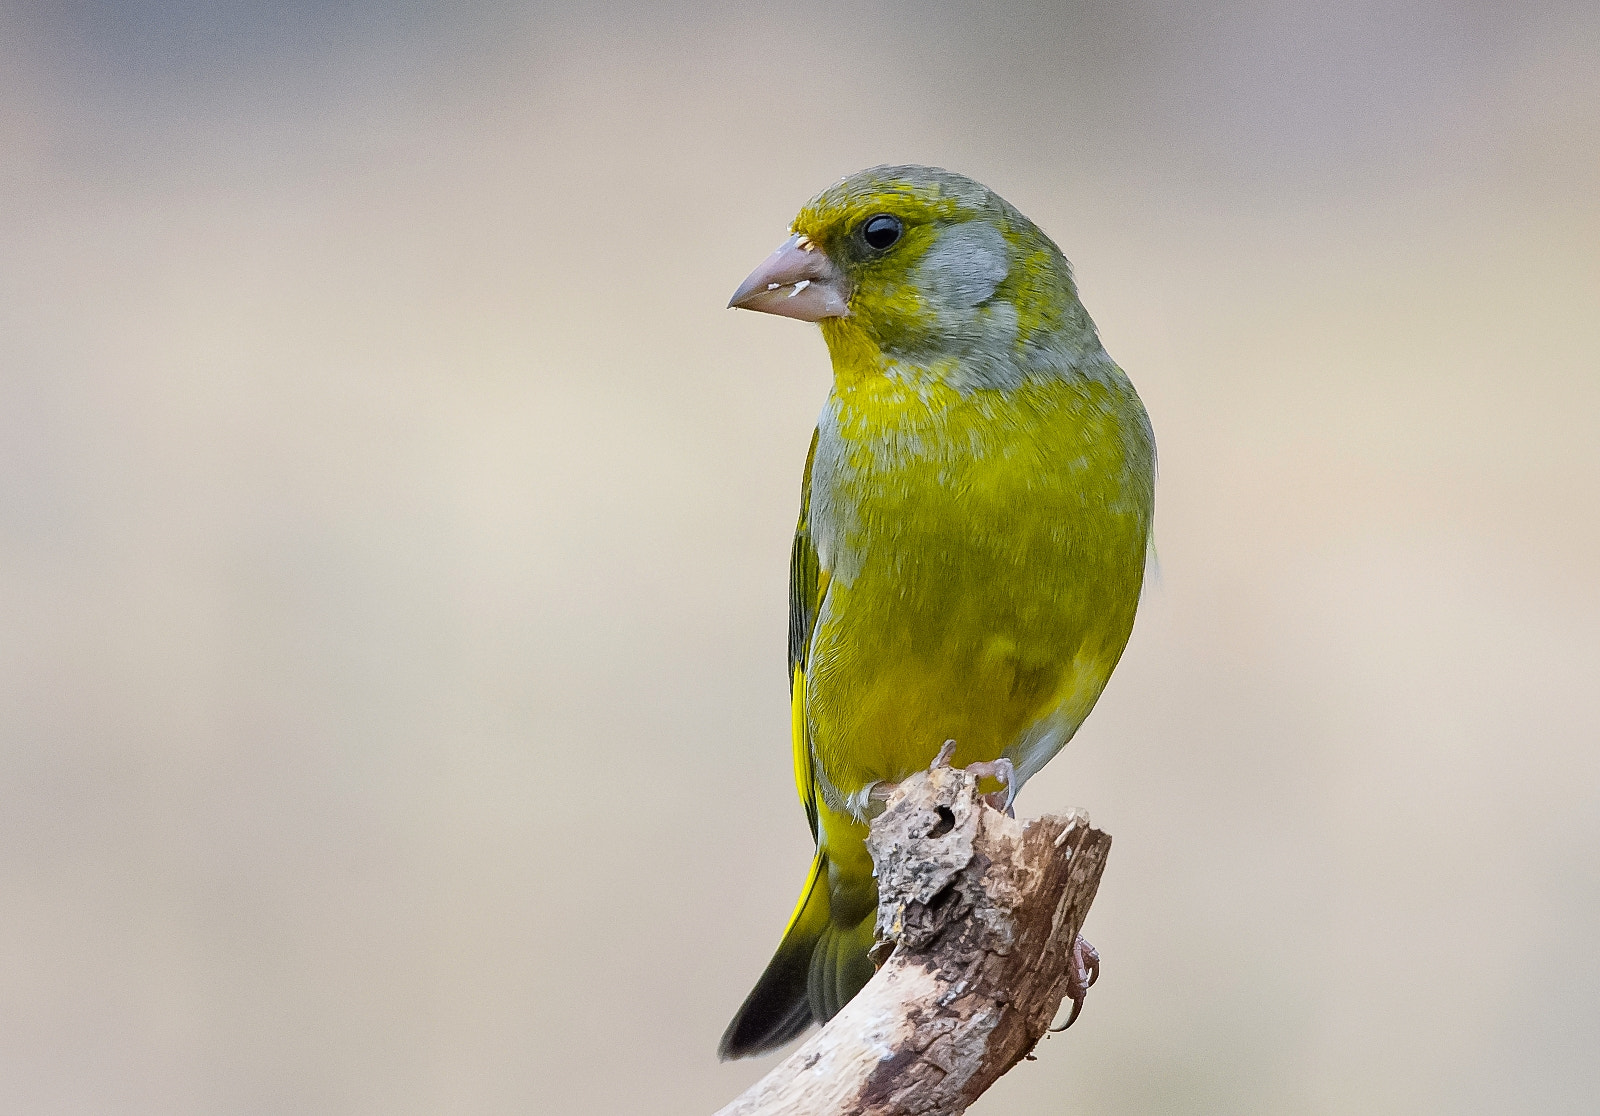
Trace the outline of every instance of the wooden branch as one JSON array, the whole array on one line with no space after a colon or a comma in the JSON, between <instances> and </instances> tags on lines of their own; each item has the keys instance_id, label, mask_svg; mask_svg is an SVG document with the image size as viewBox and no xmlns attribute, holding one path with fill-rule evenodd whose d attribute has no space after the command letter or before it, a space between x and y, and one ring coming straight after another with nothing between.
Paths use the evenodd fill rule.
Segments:
<instances>
[{"instance_id":1,"label":"wooden branch","mask_svg":"<svg viewBox=\"0 0 1600 1116\"><path fill-rule=\"evenodd\" d=\"M1072 947L1094 897L1112 840L1079 815L1019 822L981 802L975 777L959 769L935 768L901 783L868 838L879 876L878 955L889 954L872 980L830 1023L716 1116L952 1116L962 1112L999 1077L1032 1051L1057 1013L1067 992Z\"/></svg>"}]
</instances>

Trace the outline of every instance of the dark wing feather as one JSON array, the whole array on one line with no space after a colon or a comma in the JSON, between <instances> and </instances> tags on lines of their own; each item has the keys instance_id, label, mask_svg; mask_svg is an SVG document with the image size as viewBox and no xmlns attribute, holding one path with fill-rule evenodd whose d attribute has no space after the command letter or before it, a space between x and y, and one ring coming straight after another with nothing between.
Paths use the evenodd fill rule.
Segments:
<instances>
[{"instance_id":1,"label":"dark wing feather","mask_svg":"<svg viewBox=\"0 0 1600 1116\"><path fill-rule=\"evenodd\" d=\"M789 632L789 656L795 777L814 840L818 834L817 786L813 755L803 714L805 673L812 634L826 581L811 536L809 524L809 507L812 467L818 438L814 431L805 466L800 512L791 555Z\"/></svg>"}]
</instances>

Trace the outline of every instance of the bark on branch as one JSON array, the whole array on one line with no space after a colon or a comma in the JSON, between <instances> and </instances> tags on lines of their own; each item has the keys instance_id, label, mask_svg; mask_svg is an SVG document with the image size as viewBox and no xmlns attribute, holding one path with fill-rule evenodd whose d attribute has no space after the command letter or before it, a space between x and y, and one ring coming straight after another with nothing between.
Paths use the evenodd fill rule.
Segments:
<instances>
[{"instance_id":1,"label":"bark on branch","mask_svg":"<svg viewBox=\"0 0 1600 1116\"><path fill-rule=\"evenodd\" d=\"M1054 1018L1067 992L1071 949L1095 894L1112 839L1079 815L1018 822L981 802L974 777L959 769L936 768L903 782L874 824L869 842L879 875L878 952L887 956L874 978L831 1022L716 1116L952 1116L963 1111L999 1077L1032 1051Z\"/></svg>"}]
</instances>

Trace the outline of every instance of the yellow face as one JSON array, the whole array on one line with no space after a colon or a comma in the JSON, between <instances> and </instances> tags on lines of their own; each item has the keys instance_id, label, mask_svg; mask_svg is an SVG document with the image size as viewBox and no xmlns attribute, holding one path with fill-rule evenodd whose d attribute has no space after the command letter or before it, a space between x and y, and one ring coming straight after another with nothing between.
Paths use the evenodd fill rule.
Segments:
<instances>
[{"instance_id":1,"label":"yellow face","mask_svg":"<svg viewBox=\"0 0 1600 1116\"><path fill-rule=\"evenodd\" d=\"M879 167L858 173L823 191L796 215L790 239L739 288L730 304L821 323L837 372L845 376L893 366L958 386L1013 386L1033 372L1082 362L1100 350L1093 327L1079 305L1067 262L1048 237L1009 204L978 183L950 172L924 167Z\"/></svg>"},{"instance_id":2,"label":"yellow face","mask_svg":"<svg viewBox=\"0 0 1600 1116\"><path fill-rule=\"evenodd\" d=\"M1009 251L1002 231L989 221L982 205L988 193L979 186L964 199L937 180L917 181L906 177L902 168L893 168L893 173L866 171L823 192L800 212L792 226L795 233L818 246L842 276L853 326L867 334L881 349L896 350L914 338L923 339L938 326L941 310L957 310L959 301L971 306L990 298L1009 272ZM964 257L949 261L967 265L966 291L954 291L935 274L941 257Z\"/></svg>"}]
</instances>

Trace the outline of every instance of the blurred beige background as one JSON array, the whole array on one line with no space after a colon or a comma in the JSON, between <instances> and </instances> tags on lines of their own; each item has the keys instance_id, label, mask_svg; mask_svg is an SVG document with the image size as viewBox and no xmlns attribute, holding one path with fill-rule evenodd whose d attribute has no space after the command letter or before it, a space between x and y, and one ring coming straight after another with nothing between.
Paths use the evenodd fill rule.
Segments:
<instances>
[{"instance_id":1,"label":"blurred beige background","mask_svg":"<svg viewBox=\"0 0 1600 1116\"><path fill-rule=\"evenodd\" d=\"M1600 9L1587 2L1222 3L634 6L65 0L0 6L0 1113L709 1113L765 1068L714 1061L715 1039L776 943L810 851L789 775L784 649L787 556L805 444L829 378L815 328L721 308L810 194L840 175L887 160L945 164L989 183L1050 231L1076 263L1086 303L1150 406L1161 447L1160 566L1123 665L1087 728L1021 799L1025 814L1083 805L1117 842L1088 930L1107 963L1081 1024L1003 1080L976 1113L1593 1113L1600 1072Z\"/></svg>"}]
</instances>

